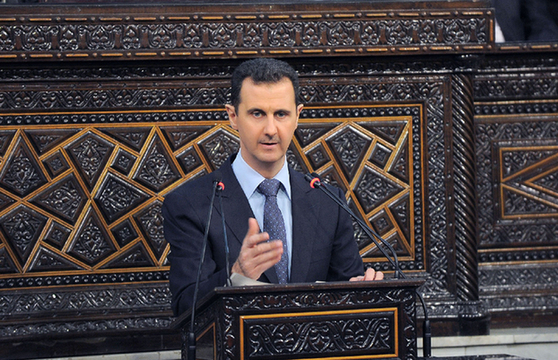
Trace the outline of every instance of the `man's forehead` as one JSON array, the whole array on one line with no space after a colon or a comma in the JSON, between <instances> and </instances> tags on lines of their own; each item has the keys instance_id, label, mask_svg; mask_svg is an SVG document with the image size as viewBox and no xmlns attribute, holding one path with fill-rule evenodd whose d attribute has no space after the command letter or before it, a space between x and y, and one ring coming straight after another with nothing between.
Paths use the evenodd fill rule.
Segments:
<instances>
[{"instance_id":1,"label":"man's forehead","mask_svg":"<svg viewBox=\"0 0 558 360\"><path fill-rule=\"evenodd\" d=\"M243 103L243 94L245 98L250 92L250 100L253 100L261 98L260 96L261 90L266 91L266 88L276 88L272 90L286 91L285 90L289 93L292 93L294 103L296 103L294 88L292 83L289 78L284 77L277 82L256 82L251 78L247 78L243 81L242 85L240 92L239 103ZM266 97L260 100L268 100ZM288 82L289 86L285 87ZM262 96L268 96L263 94L262 94Z\"/></svg>"}]
</instances>

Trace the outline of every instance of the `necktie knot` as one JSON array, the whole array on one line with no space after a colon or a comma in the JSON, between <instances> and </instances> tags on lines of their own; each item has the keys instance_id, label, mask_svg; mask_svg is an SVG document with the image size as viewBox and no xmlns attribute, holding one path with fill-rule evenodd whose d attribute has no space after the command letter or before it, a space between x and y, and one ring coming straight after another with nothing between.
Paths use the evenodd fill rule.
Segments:
<instances>
[{"instance_id":1,"label":"necktie knot","mask_svg":"<svg viewBox=\"0 0 558 360\"><path fill-rule=\"evenodd\" d=\"M276 196L279 190L281 184L279 180L275 179L266 179L262 181L258 187L258 191L267 197L274 196Z\"/></svg>"}]
</instances>

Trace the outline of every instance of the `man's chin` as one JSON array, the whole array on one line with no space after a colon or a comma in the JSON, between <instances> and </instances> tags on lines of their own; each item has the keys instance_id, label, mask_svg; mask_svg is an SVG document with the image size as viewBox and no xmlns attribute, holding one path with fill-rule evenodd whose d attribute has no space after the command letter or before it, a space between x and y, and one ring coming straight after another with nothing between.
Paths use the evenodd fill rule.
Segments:
<instances>
[{"instance_id":1,"label":"man's chin","mask_svg":"<svg viewBox=\"0 0 558 360\"><path fill-rule=\"evenodd\" d=\"M284 159L284 155L282 154L268 153L264 153L257 157L257 161L263 166L270 167L272 167L278 163L282 163Z\"/></svg>"}]
</instances>

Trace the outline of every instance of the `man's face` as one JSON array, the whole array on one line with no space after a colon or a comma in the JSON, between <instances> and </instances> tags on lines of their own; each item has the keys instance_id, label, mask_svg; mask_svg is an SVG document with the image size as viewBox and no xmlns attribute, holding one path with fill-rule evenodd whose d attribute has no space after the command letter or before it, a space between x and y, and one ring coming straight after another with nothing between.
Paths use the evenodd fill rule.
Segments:
<instances>
[{"instance_id":1,"label":"man's face","mask_svg":"<svg viewBox=\"0 0 558 360\"><path fill-rule=\"evenodd\" d=\"M269 178L277 174L283 165L285 155L298 123L298 118L303 106L296 106L294 90L291 82L287 77L276 83L254 84L251 78L247 78L243 81L240 93L240 103L237 110L231 105L226 106L231 126L239 132L242 155L246 162L263 176Z\"/></svg>"}]
</instances>

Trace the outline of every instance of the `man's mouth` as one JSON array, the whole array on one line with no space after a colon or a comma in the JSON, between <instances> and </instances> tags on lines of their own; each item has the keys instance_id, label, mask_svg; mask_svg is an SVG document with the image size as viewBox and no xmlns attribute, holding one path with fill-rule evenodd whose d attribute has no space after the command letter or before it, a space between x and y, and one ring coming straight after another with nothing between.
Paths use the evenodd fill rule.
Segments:
<instances>
[{"instance_id":1,"label":"man's mouth","mask_svg":"<svg viewBox=\"0 0 558 360\"><path fill-rule=\"evenodd\" d=\"M262 145L267 146L271 146L279 144L277 143L279 142L269 141L265 141L264 142L260 142Z\"/></svg>"}]
</instances>

